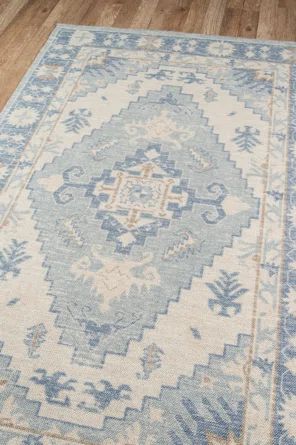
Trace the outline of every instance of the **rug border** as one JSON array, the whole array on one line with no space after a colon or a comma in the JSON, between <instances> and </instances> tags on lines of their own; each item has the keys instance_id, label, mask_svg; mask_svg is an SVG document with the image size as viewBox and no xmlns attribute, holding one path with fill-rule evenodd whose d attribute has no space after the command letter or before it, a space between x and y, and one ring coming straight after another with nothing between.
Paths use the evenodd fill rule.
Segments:
<instances>
[{"instance_id":1,"label":"rug border","mask_svg":"<svg viewBox=\"0 0 296 445\"><path fill-rule=\"evenodd\" d=\"M102 30L102 32L127 32L133 34L141 33L142 34L146 33L151 35L160 35L164 36L168 34L175 37L191 38L203 38L209 40L227 40L235 42L243 41L243 42L252 44L256 43L261 44L287 46L291 46L296 48L296 41L283 41L271 39L264 39L250 38L242 37L224 36L213 34L204 34L187 32L177 31L172 31L152 29L138 28L128 28L112 27L88 25L81 25L69 24L60 22L55 25L55 29L60 28L69 28L67 29L79 28L87 30L96 31Z\"/></svg>"},{"instance_id":2,"label":"rug border","mask_svg":"<svg viewBox=\"0 0 296 445\"><path fill-rule=\"evenodd\" d=\"M58 23L55 26L49 34L44 44L42 45L33 61L22 77L19 83L11 95L0 113L0 125L2 124L3 120L7 115L14 104L18 100L19 96L41 61L49 47L51 46L55 38L61 30L76 30L83 29L87 31L105 32L112 33L120 33L146 35L152 35L164 37L169 35L176 38L193 39L199 39L213 41L237 42L248 43L252 45L266 45L270 47L274 46L278 46L296 49L296 42L288 41L265 40L235 37L226 36L206 35L194 33L187 33L171 31L159 30L135 29L108 27L66 24ZM278 419L274 426L276 432L280 422ZM283 315L288 315L282 310L279 312ZM277 373L277 378L280 379L281 375ZM286 229L288 226L287 221L286 223ZM284 331L280 331L281 335ZM291 62L290 66L294 64ZM287 272L289 269L287 266Z\"/></svg>"},{"instance_id":3,"label":"rug border","mask_svg":"<svg viewBox=\"0 0 296 445\"><path fill-rule=\"evenodd\" d=\"M58 33L62 29L67 29L72 30L81 29L100 32L126 32L130 34L157 35L164 36L168 35L174 37L181 37L187 39L193 39L195 38L213 41L217 40L221 41L240 42L258 45L263 44L270 46L280 46L296 48L296 41L285 41L261 39L247 38L228 36L212 35L193 33L188 33L176 31L157 30L153 30L141 28L123 28L99 26L93 26L76 24L56 23L54 27L48 36L44 44L42 45L33 61L22 77L14 90L9 97L3 108L0 112L0 126L16 100L18 95L20 94L27 82L42 59L42 58Z\"/></svg>"},{"instance_id":4,"label":"rug border","mask_svg":"<svg viewBox=\"0 0 296 445\"><path fill-rule=\"evenodd\" d=\"M34 72L34 71L41 61L44 55L53 42L54 38L60 28L57 24L49 34L46 40L39 50L38 52L17 85L9 97L3 108L0 112L0 127L2 122L17 98L17 97L21 92L25 86L27 82ZM0 129L1 131L1 126Z\"/></svg>"}]
</instances>

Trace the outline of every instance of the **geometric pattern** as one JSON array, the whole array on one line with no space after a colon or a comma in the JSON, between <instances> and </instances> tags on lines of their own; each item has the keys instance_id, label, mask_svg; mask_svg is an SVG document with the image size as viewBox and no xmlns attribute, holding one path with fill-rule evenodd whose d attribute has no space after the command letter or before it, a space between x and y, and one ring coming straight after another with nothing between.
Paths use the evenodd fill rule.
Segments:
<instances>
[{"instance_id":1,"label":"geometric pattern","mask_svg":"<svg viewBox=\"0 0 296 445\"><path fill-rule=\"evenodd\" d=\"M86 188L85 195L92 198L91 206L98 209L96 218L103 220L102 228L108 230L108 239L116 241L117 251L128 254L133 244L143 245L147 235L157 235L157 228L168 227L172 218L181 218L183 210L191 210L194 203L215 208L217 214L212 217L205 212L201 217L209 224L217 224L225 215L222 204L227 192L223 185L215 183L211 184L209 191L215 188L218 192L214 199L195 196L195 191L188 188L188 180L182 178L182 172L174 167L174 162L168 159L168 153L161 153L160 145L150 145L144 150L138 150L135 157L128 158L123 162L117 162L112 171L104 170L100 177L92 177L88 184L78 184L70 181L70 174L75 172L68 170L64 172L64 183L54 194L56 201L60 204L66 204L69 198L63 199L64 192L72 187Z\"/></svg>"},{"instance_id":2,"label":"geometric pattern","mask_svg":"<svg viewBox=\"0 0 296 445\"><path fill-rule=\"evenodd\" d=\"M181 180L181 171L174 168L174 163L168 161L166 153L161 154L159 146L151 145L145 150L138 150L136 157L128 159L124 162L115 164L113 171L104 170L100 177L92 177L89 184L77 184L69 181L69 170L64 174L65 182L55 193L55 198L58 203L65 204L65 200L61 197L65 191L72 187L85 187L87 196L92 197L91 206L98 209L96 217L103 220L102 228L109 231L107 239L116 241L117 251L128 254L133 243L143 245L147 235L157 235L157 229L161 227L168 227L171 219L181 217L183 210L190 210L195 200L193 191L188 189L186 180ZM219 205L225 196L218 197ZM221 208L222 218L224 213Z\"/></svg>"},{"instance_id":3,"label":"geometric pattern","mask_svg":"<svg viewBox=\"0 0 296 445\"><path fill-rule=\"evenodd\" d=\"M102 367L107 353L125 354L130 341L143 335L143 330L154 326L158 314L167 312L170 301L178 301L181 288L189 288L193 275L200 276L205 265L226 246L232 244L232 239L258 215L257 202L224 150L191 97L183 94L179 88L163 86L160 92L152 92L115 116L99 130L99 136L108 147L108 160L95 164L83 149L85 141L66 151L34 176L29 185L38 228L47 267L52 292L55 298L52 310L58 314L57 323L63 330L60 342L74 347L74 361ZM55 246L60 240L59 232L50 228L60 219L63 230L73 224L72 218L78 212L86 218L74 224L82 241L78 250L75 243L70 246L60 245L58 252ZM175 269L174 247L190 228L193 250L181 260L185 268ZM183 142L183 151L164 138L163 125L177 133L180 119L183 119L182 132L188 131L187 140ZM148 119L159 123L161 134L145 136L142 127ZM129 135L134 115L144 108L143 116L137 118L138 134ZM227 201L235 199L237 206L234 215L227 214ZM198 141L211 147L211 156L196 149ZM192 152L199 163L199 174L187 165L192 159ZM118 139L126 155L118 156ZM97 136L94 132L90 137L92 145L97 143ZM191 123L193 115L202 129ZM85 307L90 315L78 315L85 312ZM61 186L51 187L53 181ZM167 261L163 260L163 255L168 255ZM203 163L207 171L201 171ZM231 177L231 183L225 176Z\"/></svg>"},{"instance_id":4,"label":"geometric pattern","mask_svg":"<svg viewBox=\"0 0 296 445\"><path fill-rule=\"evenodd\" d=\"M138 31L58 25L0 117L0 212L1 216L0 271L1 294L0 363L0 445L130 444L137 445L237 444L264 445L271 444L296 445L295 415L296 397L295 339L296 335L295 260L295 158L296 48L294 44L159 32Z\"/></svg>"}]
</instances>

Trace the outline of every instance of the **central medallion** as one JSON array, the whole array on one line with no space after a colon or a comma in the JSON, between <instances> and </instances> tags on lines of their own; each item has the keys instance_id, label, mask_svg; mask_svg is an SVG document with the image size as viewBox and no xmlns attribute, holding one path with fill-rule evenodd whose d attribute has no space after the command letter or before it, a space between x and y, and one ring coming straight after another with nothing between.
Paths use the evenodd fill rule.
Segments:
<instances>
[{"instance_id":1,"label":"central medallion","mask_svg":"<svg viewBox=\"0 0 296 445\"><path fill-rule=\"evenodd\" d=\"M258 202L248 185L196 102L178 87L164 85L160 91L151 91L129 104L86 138L64 151L34 175L29 186L46 265L48 269L47 279L51 282L50 292L55 297L51 311L57 314L56 325L62 329L60 343L74 347L73 361L97 367L103 366L107 353L125 354L131 340L140 338L144 330L155 326L158 314L166 314L170 302L179 300L182 289L190 289L193 276L201 276L205 266L212 263L214 256L221 255L225 246L231 247L234 236L240 236L242 229L249 226L251 219L258 217Z\"/></svg>"},{"instance_id":2,"label":"central medallion","mask_svg":"<svg viewBox=\"0 0 296 445\"><path fill-rule=\"evenodd\" d=\"M101 177L93 179L93 187L90 192L93 198L92 206L98 206L97 218L103 220L102 227L109 231L108 238L116 242L116 251L129 254L131 247L135 244L143 245L147 236L155 236L159 227L169 227L170 220L187 206L192 192L180 181L181 171L174 168L173 164L169 167L166 163L166 156L161 154L160 145L151 145L145 150L138 150L135 156L124 161L116 163L112 172L105 171Z\"/></svg>"},{"instance_id":3,"label":"central medallion","mask_svg":"<svg viewBox=\"0 0 296 445\"><path fill-rule=\"evenodd\" d=\"M87 197L91 197L91 206L98 209L95 217L102 221L102 228L108 231L107 240L115 241L117 252L128 254L134 244L143 245L147 236L155 236L159 228L168 228L172 219L180 218L184 210L191 210L194 204L202 205L210 208L210 215L206 212L202 213L202 217L207 224L215 224L226 216L221 204L228 192L223 184L211 183L208 187L209 197L201 197L192 189L188 187L188 180L182 177L182 170L175 168L175 162L169 159L168 152L161 153L161 144L149 144L146 150L138 149L134 157L128 157L122 162L116 162L112 170L104 170L100 177L92 177L89 183L79 183L71 181L71 177L84 174L82 169L74 166L63 172L64 183L54 194L56 202L64 205L69 199L69 188L85 188Z\"/></svg>"}]
</instances>

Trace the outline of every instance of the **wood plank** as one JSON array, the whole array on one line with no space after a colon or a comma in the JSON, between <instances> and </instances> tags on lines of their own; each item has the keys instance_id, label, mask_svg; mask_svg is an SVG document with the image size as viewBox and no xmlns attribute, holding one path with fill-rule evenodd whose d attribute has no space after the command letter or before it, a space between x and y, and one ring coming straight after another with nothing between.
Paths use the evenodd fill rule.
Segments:
<instances>
[{"instance_id":1,"label":"wood plank","mask_svg":"<svg viewBox=\"0 0 296 445\"><path fill-rule=\"evenodd\" d=\"M190 13L190 11L192 0L160 0L155 10L148 28L157 29L164 29L168 31L184 31L184 26L186 22L188 14Z\"/></svg>"},{"instance_id":2,"label":"wood plank","mask_svg":"<svg viewBox=\"0 0 296 445\"><path fill-rule=\"evenodd\" d=\"M4 14L7 9L8 11L9 4L14 4L12 5L17 6L19 2L15 3L14 1L14 3L9 0L1 0L0 5L0 14Z\"/></svg>"},{"instance_id":3,"label":"wood plank","mask_svg":"<svg viewBox=\"0 0 296 445\"><path fill-rule=\"evenodd\" d=\"M227 0L210 0L204 19L204 23L202 29L202 34L207 34L218 35L222 24L224 13L226 6Z\"/></svg>"},{"instance_id":4,"label":"wood plank","mask_svg":"<svg viewBox=\"0 0 296 445\"><path fill-rule=\"evenodd\" d=\"M13 91L31 64L36 55L46 41L49 34L57 22L73 22L75 14L77 21L83 15L88 6L89 0L76 0L73 8L73 0L63 0L58 2L55 0L56 7L49 9L49 2L54 0L43 0L44 14L37 14L39 26L37 28L37 21L34 21L34 32L31 28L28 30L22 25L22 21L18 22L16 30L18 33L14 46L7 44L3 49L7 59L0 57L3 63L3 69L0 70L0 84L5 83L5 88L1 95L0 102L0 109L6 102L9 96L9 92ZM34 35L34 39L23 38L24 34ZM6 74L13 68L13 75ZM26 27L32 27L33 23ZM16 29L13 26L12 31ZM46 9L46 17L44 16Z\"/></svg>"},{"instance_id":5,"label":"wood plank","mask_svg":"<svg viewBox=\"0 0 296 445\"><path fill-rule=\"evenodd\" d=\"M259 19L259 11L254 10L254 11L250 10L243 10L242 12L239 29L238 33L238 37L239 36L247 38L255 38L257 34L258 23Z\"/></svg>"},{"instance_id":6,"label":"wood plank","mask_svg":"<svg viewBox=\"0 0 296 445\"><path fill-rule=\"evenodd\" d=\"M0 111L4 107L7 101L13 92L16 88L24 74L27 67L24 64L21 69L17 70L13 68L1 68L0 73L0 89L1 93L0 98Z\"/></svg>"},{"instance_id":7,"label":"wood plank","mask_svg":"<svg viewBox=\"0 0 296 445\"><path fill-rule=\"evenodd\" d=\"M16 60L20 54L23 59L25 55L28 56L31 49L40 47L46 40L49 34L57 22L71 23L79 20L85 12L88 7L90 0L76 0L74 6L72 0L43 0L42 5L43 7L40 11L40 5L39 0L30 1L24 15L21 11L6 31L4 36L0 38L0 58L3 50L9 59L9 61ZM36 14L36 8L39 8L38 12ZM31 39L32 35L34 35L34 39ZM37 49L34 53L38 51Z\"/></svg>"},{"instance_id":8,"label":"wood plank","mask_svg":"<svg viewBox=\"0 0 296 445\"><path fill-rule=\"evenodd\" d=\"M257 31L257 38L262 39L271 39L275 37L276 25L277 0L262 0L260 6L258 26Z\"/></svg>"},{"instance_id":9,"label":"wood plank","mask_svg":"<svg viewBox=\"0 0 296 445\"><path fill-rule=\"evenodd\" d=\"M142 0L125 0L121 9L120 9L118 14L113 24L113 26L121 28L126 28L130 27L133 19L140 5L141 1Z\"/></svg>"},{"instance_id":10,"label":"wood plank","mask_svg":"<svg viewBox=\"0 0 296 445\"><path fill-rule=\"evenodd\" d=\"M83 16L80 21L80 24L85 25L95 25L101 15L106 2L106 0L92 0L87 10Z\"/></svg>"},{"instance_id":11,"label":"wood plank","mask_svg":"<svg viewBox=\"0 0 296 445\"><path fill-rule=\"evenodd\" d=\"M28 0L3 0L0 4L0 34L4 31L14 18L17 14L28 2Z\"/></svg>"},{"instance_id":12,"label":"wood plank","mask_svg":"<svg viewBox=\"0 0 296 445\"><path fill-rule=\"evenodd\" d=\"M275 27L275 31L274 38L278 40L288 40L287 33L287 21L288 21L286 8L277 8L276 18Z\"/></svg>"},{"instance_id":13,"label":"wood plank","mask_svg":"<svg viewBox=\"0 0 296 445\"><path fill-rule=\"evenodd\" d=\"M118 15L121 8L122 8L123 4L121 1L116 0L114 1L107 1L104 8L103 7L102 12L95 23L95 25L104 26L112 26Z\"/></svg>"},{"instance_id":14,"label":"wood plank","mask_svg":"<svg viewBox=\"0 0 296 445\"><path fill-rule=\"evenodd\" d=\"M295 0L285 0L286 14L285 33L282 34L284 39L290 41L295 41L296 39L296 9Z\"/></svg>"},{"instance_id":15,"label":"wood plank","mask_svg":"<svg viewBox=\"0 0 296 445\"><path fill-rule=\"evenodd\" d=\"M171 0L159 0L158 4L152 16L149 26L150 29L163 29L163 26L167 15L169 10L171 7Z\"/></svg>"},{"instance_id":16,"label":"wood plank","mask_svg":"<svg viewBox=\"0 0 296 445\"><path fill-rule=\"evenodd\" d=\"M131 25L132 28L148 28L155 10L157 6L159 0L142 0L140 5L136 12L135 16L133 18Z\"/></svg>"},{"instance_id":17,"label":"wood plank","mask_svg":"<svg viewBox=\"0 0 296 445\"><path fill-rule=\"evenodd\" d=\"M244 3L243 8L244 10L259 11L260 9L261 4L261 0L245 0Z\"/></svg>"},{"instance_id":18,"label":"wood plank","mask_svg":"<svg viewBox=\"0 0 296 445\"><path fill-rule=\"evenodd\" d=\"M81 19L86 13L91 4L91 0L75 0L75 3L73 5L73 0L59 0L56 6L44 22L36 37L40 40L44 40L44 39L54 27L58 23L75 23L79 24Z\"/></svg>"},{"instance_id":19,"label":"wood plank","mask_svg":"<svg viewBox=\"0 0 296 445\"><path fill-rule=\"evenodd\" d=\"M185 22L183 26L183 31L186 32L190 32L201 33L204 24L204 20L209 4L209 0L193 0L190 8Z\"/></svg>"},{"instance_id":20,"label":"wood plank","mask_svg":"<svg viewBox=\"0 0 296 445\"><path fill-rule=\"evenodd\" d=\"M172 7L169 9L164 17L163 24L163 29L173 31L182 31L185 22L190 9L191 4L192 0L175 0L170 2Z\"/></svg>"},{"instance_id":21,"label":"wood plank","mask_svg":"<svg viewBox=\"0 0 296 445\"><path fill-rule=\"evenodd\" d=\"M52 13L51 17L49 19L46 24L47 27L51 26L52 27L60 22L64 23L75 24L80 24L81 20L86 13L90 5L92 0L75 0L75 2L69 2L69 0L60 0L60 1L56 9Z\"/></svg>"},{"instance_id":22,"label":"wood plank","mask_svg":"<svg viewBox=\"0 0 296 445\"><path fill-rule=\"evenodd\" d=\"M4 32L0 37L0 66L2 66L5 62L14 60L21 54L24 47L30 42L32 42L32 36L34 36L39 28L58 2L58 0L43 0L42 4L42 8L40 8L40 4L38 0L28 2L21 10L20 10Z\"/></svg>"},{"instance_id":23,"label":"wood plank","mask_svg":"<svg viewBox=\"0 0 296 445\"><path fill-rule=\"evenodd\" d=\"M244 1L245 0L228 0L227 3L226 8L231 8L239 10L243 9Z\"/></svg>"},{"instance_id":24,"label":"wood plank","mask_svg":"<svg viewBox=\"0 0 296 445\"><path fill-rule=\"evenodd\" d=\"M242 13L242 9L226 8L225 12L221 26L220 33L220 35L231 36L232 36L236 37L238 34L240 25L240 21Z\"/></svg>"}]
</instances>

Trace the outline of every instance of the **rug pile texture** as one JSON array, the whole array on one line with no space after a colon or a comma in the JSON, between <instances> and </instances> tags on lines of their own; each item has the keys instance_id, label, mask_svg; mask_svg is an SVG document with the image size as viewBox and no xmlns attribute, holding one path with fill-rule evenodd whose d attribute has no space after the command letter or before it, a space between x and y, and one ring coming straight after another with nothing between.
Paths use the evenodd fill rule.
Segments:
<instances>
[{"instance_id":1,"label":"rug pile texture","mask_svg":"<svg viewBox=\"0 0 296 445\"><path fill-rule=\"evenodd\" d=\"M296 445L296 46L288 43L267 42L178 34L58 25L0 117L1 184L0 319L0 445Z\"/></svg>"}]
</instances>

